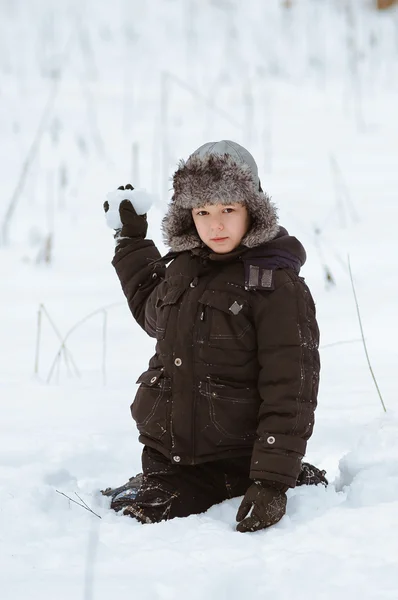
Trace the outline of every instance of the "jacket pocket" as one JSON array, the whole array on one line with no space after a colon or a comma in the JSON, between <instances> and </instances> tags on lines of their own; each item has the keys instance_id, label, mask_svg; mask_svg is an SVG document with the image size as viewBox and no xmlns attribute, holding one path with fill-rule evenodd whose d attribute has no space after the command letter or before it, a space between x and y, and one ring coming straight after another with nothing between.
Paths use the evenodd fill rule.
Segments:
<instances>
[{"instance_id":1,"label":"jacket pocket","mask_svg":"<svg viewBox=\"0 0 398 600\"><path fill-rule=\"evenodd\" d=\"M132 417L136 421L137 427L140 433L156 439L160 439L167 433L170 396L171 382L169 378L165 377L163 370L151 369L141 374L136 383L140 384L131 408Z\"/></svg>"},{"instance_id":2,"label":"jacket pocket","mask_svg":"<svg viewBox=\"0 0 398 600\"><path fill-rule=\"evenodd\" d=\"M230 445L234 442L238 444L252 443L255 437L258 424L258 415L261 399L256 388L233 387L230 382L208 378L208 380L200 383L200 393L207 406L207 413L210 424L207 435L212 437L217 446Z\"/></svg>"},{"instance_id":3,"label":"jacket pocket","mask_svg":"<svg viewBox=\"0 0 398 600\"><path fill-rule=\"evenodd\" d=\"M254 328L248 316L249 310L249 306L245 300L236 295L216 291L208 290L203 293L199 301L203 306L201 318L203 322L204 338L208 345L212 347L224 349L231 349L251 351L255 350L257 344Z\"/></svg>"},{"instance_id":4,"label":"jacket pocket","mask_svg":"<svg viewBox=\"0 0 398 600\"><path fill-rule=\"evenodd\" d=\"M171 311L178 302L183 294L185 290L179 287L170 287L163 297L159 297L156 302L156 338L160 340L164 339Z\"/></svg>"}]
</instances>

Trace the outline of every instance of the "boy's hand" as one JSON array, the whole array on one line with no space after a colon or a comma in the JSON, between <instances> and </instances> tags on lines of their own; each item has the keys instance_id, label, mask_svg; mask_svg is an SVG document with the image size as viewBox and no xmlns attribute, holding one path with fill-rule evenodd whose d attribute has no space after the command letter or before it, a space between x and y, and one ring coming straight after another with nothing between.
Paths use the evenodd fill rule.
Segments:
<instances>
[{"instance_id":1,"label":"boy's hand","mask_svg":"<svg viewBox=\"0 0 398 600\"><path fill-rule=\"evenodd\" d=\"M321 484L327 487L328 481L325 476L327 471L321 470L316 467L310 463L302 462L301 470L297 479L296 486L305 485L317 485Z\"/></svg>"},{"instance_id":2,"label":"boy's hand","mask_svg":"<svg viewBox=\"0 0 398 600\"><path fill-rule=\"evenodd\" d=\"M151 205L151 196L144 190L135 190L130 183L125 186L121 186L114 192L109 193L103 206L105 211L106 220L109 227L116 230L117 237L145 238L148 226L146 213L149 209Z\"/></svg>"},{"instance_id":3,"label":"boy's hand","mask_svg":"<svg viewBox=\"0 0 398 600\"><path fill-rule=\"evenodd\" d=\"M239 522L236 528L238 532L252 532L269 527L277 523L285 515L287 499L285 492L279 489L273 487L265 482L256 481L250 486L245 495L239 508L236 519ZM251 508L252 510L251 515L247 516Z\"/></svg>"}]
</instances>

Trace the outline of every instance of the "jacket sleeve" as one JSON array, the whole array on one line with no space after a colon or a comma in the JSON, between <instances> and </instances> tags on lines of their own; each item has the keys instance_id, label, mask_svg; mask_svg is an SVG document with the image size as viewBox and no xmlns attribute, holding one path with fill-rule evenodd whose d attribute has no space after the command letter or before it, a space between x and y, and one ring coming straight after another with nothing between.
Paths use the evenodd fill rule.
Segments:
<instances>
[{"instance_id":1,"label":"jacket sleeve","mask_svg":"<svg viewBox=\"0 0 398 600\"><path fill-rule=\"evenodd\" d=\"M115 255L112 261L120 281L130 309L137 322L151 337L155 337L156 331L155 307L156 289L165 276L165 266L151 264L161 256L152 240L136 238L122 238L116 249Z\"/></svg>"},{"instance_id":2,"label":"jacket sleeve","mask_svg":"<svg viewBox=\"0 0 398 600\"><path fill-rule=\"evenodd\" d=\"M258 386L262 401L259 412L259 422L252 456L250 477L254 479L267 480L294 488L301 468L301 460L305 453L307 441L312 434L318 389L320 368L319 353L319 332L315 314L315 306L308 288L301 278L290 279L272 292L259 292L255 303L254 314L258 345L258 359L260 368Z\"/></svg>"}]
</instances>

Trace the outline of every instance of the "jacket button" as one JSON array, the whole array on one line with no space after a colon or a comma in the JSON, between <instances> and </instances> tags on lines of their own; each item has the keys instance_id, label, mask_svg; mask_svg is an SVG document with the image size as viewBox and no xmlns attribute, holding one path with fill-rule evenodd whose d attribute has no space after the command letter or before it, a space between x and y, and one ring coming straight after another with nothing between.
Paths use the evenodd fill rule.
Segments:
<instances>
[{"instance_id":1,"label":"jacket button","mask_svg":"<svg viewBox=\"0 0 398 600\"><path fill-rule=\"evenodd\" d=\"M180 456L176 455L174 457L173 455L173 460L178 463L179 463L181 459Z\"/></svg>"},{"instance_id":2,"label":"jacket button","mask_svg":"<svg viewBox=\"0 0 398 600\"><path fill-rule=\"evenodd\" d=\"M150 383L152 383L156 382L157 378L156 376L155 376L151 378Z\"/></svg>"},{"instance_id":3,"label":"jacket button","mask_svg":"<svg viewBox=\"0 0 398 600\"><path fill-rule=\"evenodd\" d=\"M178 366L178 367L182 365L182 360L180 358L176 358L174 362L175 365Z\"/></svg>"},{"instance_id":4,"label":"jacket button","mask_svg":"<svg viewBox=\"0 0 398 600\"><path fill-rule=\"evenodd\" d=\"M267 439L267 443L271 444L271 445L275 443L275 437L273 436L269 436Z\"/></svg>"},{"instance_id":5,"label":"jacket button","mask_svg":"<svg viewBox=\"0 0 398 600\"><path fill-rule=\"evenodd\" d=\"M195 278L190 282L190 287L193 288L197 286L198 280L199 279Z\"/></svg>"}]
</instances>

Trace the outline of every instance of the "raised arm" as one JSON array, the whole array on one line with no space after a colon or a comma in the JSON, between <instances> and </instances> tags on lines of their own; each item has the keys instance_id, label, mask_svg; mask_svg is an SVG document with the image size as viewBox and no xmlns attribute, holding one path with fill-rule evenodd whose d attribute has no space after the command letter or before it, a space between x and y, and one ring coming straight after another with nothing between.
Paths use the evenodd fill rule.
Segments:
<instances>
[{"instance_id":1,"label":"raised arm","mask_svg":"<svg viewBox=\"0 0 398 600\"><path fill-rule=\"evenodd\" d=\"M164 277L165 267L152 264L156 259L160 258L160 254L153 241L145 239L147 231L147 221L146 212L150 206L150 197L140 190L135 190L129 183L125 188L121 186L117 191L109 195L104 207L108 225L115 230L116 249L112 263L120 280L123 291L127 299L131 311L138 324L150 335L154 338L155 332L150 313L151 298L156 293L155 289Z\"/></svg>"}]
</instances>

